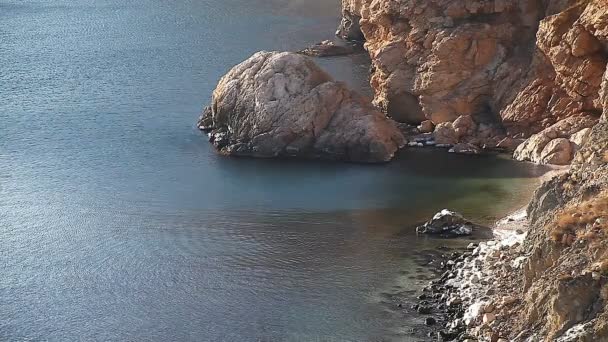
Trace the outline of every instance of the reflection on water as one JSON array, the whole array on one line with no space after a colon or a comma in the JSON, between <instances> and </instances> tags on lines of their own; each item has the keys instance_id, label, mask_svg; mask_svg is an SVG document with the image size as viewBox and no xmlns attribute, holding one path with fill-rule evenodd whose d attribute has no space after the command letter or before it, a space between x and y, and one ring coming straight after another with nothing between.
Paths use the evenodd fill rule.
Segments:
<instances>
[{"instance_id":1,"label":"reflection on water","mask_svg":"<svg viewBox=\"0 0 608 342\"><path fill-rule=\"evenodd\" d=\"M411 226L444 207L454 208L481 222L512 209L530 190L536 170L498 158L476 158L421 151L404 152L395 163L374 166L302 161L266 161L217 157L193 125L201 105L207 101L216 81L228 68L260 49L296 49L323 39L335 29L339 4L316 0L312 11L309 2L268 11L277 1L218 0L140 1L135 3L112 0L56 0L44 2L6 0L0 3L0 66L0 242L0 340L58 340L332 341L413 340L408 331L417 319L395 309L393 293L402 293L405 301L424 280L415 259L445 242L416 237ZM321 63L337 77L361 89L367 80L364 56L328 59Z\"/></svg>"}]
</instances>

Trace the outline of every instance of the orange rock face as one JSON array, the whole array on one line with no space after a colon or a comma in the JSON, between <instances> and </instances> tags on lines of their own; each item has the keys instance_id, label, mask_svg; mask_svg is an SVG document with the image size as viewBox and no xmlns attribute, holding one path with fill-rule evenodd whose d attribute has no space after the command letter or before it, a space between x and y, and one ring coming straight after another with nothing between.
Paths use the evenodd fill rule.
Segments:
<instances>
[{"instance_id":1,"label":"orange rock face","mask_svg":"<svg viewBox=\"0 0 608 342\"><path fill-rule=\"evenodd\" d=\"M544 2L532 0L343 0L343 14L350 26L341 28L338 32L343 37L362 35L372 60L371 84L375 92L374 103L399 122L417 123L430 119L436 124L453 121L463 115L469 115L478 123L501 124L507 137L529 137L546 129L564 119L572 117L599 118L606 103L602 103L600 95L603 82L604 92L608 92L605 75L608 58L608 0L549 0ZM565 146L561 140L551 146Z\"/></svg>"}]
</instances>

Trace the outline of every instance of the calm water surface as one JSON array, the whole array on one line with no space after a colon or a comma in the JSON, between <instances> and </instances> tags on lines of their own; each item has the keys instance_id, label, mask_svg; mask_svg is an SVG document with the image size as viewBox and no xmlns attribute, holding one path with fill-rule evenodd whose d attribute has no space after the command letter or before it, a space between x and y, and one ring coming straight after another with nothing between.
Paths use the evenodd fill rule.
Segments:
<instances>
[{"instance_id":1,"label":"calm water surface","mask_svg":"<svg viewBox=\"0 0 608 342\"><path fill-rule=\"evenodd\" d=\"M485 223L513 208L530 190L536 170L499 158L473 158L426 151L405 152L392 164L377 166L309 162L232 159L217 156L194 126L198 114L221 74L257 50L296 49L331 36L338 21L338 1L188 0L165 1L71 0L28 1L0 0L0 341L42 340L59 341L111 340L116 341L347 341L416 340L408 331L422 319L397 310L389 294L400 293L406 302L424 281L418 277L426 272L415 263L416 256L445 242L416 237L411 226L444 207L455 208ZM363 56L323 60L322 65L340 79L365 91L367 65Z\"/></svg>"}]
</instances>

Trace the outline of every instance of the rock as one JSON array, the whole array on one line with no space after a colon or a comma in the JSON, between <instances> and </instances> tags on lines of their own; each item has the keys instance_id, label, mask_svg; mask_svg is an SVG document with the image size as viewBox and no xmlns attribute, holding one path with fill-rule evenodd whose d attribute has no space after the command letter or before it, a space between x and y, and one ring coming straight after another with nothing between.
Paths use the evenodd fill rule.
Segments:
<instances>
[{"instance_id":1,"label":"rock","mask_svg":"<svg viewBox=\"0 0 608 342\"><path fill-rule=\"evenodd\" d=\"M447 301L446 304L449 307L454 307L459 305L462 304L462 300L460 298L456 297Z\"/></svg>"},{"instance_id":2,"label":"rock","mask_svg":"<svg viewBox=\"0 0 608 342\"><path fill-rule=\"evenodd\" d=\"M461 115L452 123L456 136L460 139L466 136L473 135L476 129L476 124L472 119L471 115Z\"/></svg>"},{"instance_id":3,"label":"rock","mask_svg":"<svg viewBox=\"0 0 608 342\"><path fill-rule=\"evenodd\" d=\"M573 156L572 146L569 140L564 138L558 138L550 141L545 147L541 153L540 163L544 164L563 165L568 165Z\"/></svg>"},{"instance_id":4,"label":"rock","mask_svg":"<svg viewBox=\"0 0 608 342\"><path fill-rule=\"evenodd\" d=\"M509 151L513 151L520 145L524 142L524 139L515 139L510 137L506 137L499 141L499 142L496 147L502 149Z\"/></svg>"},{"instance_id":5,"label":"rock","mask_svg":"<svg viewBox=\"0 0 608 342\"><path fill-rule=\"evenodd\" d=\"M320 57L341 56L351 54L357 51L355 45L338 45L334 42L327 40L323 41L305 49L298 52L299 53L307 56L316 57Z\"/></svg>"},{"instance_id":6,"label":"rock","mask_svg":"<svg viewBox=\"0 0 608 342\"><path fill-rule=\"evenodd\" d=\"M570 136L570 142L573 144L574 152L578 151L583 144L585 143L588 138L590 133L591 133L591 128L585 128Z\"/></svg>"},{"instance_id":7,"label":"rock","mask_svg":"<svg viewBox=\"0 0 608 342\"><path fill-rule=\"evenodd\" d=\"M449 150L450 153L467 154L475 155L481 153L481 149L478 147L472 144L464 143L459 143L455 145Z\"/></svg>"},{"instance_id":8,"label":"rock","mask_svg":"<svg viewBox=\"0 0 608 342\"><path fill-rule=\"evenodd\" d=\"M439 145L453 145L458 143L458 137L455 131L451 122L444 122L437 125L433 134L435 142Z\"/></svg>"},{"instance_id":9,"label":"rock","mask_svg":"<svg viewBox=\"0 0 608 342\"><path fill-rule=\"evenodd\" d=\"M198 128L204 132L208 132L212 130L213 128L213 117L211 107L205 107L202 114L201 115L197 124Z\"/></svg>"},{"instance_id":10,"label":"rock","mask_svg":"<svg viewBox=\"0 0 608 342\"><path fill-rule=\"evenodd\" d=\"M597 123L597 119L589 116L583 116L581 117L574 117L563 120L536 134L529 138L516 149L514 153L514 158L518 160L526 160L538 163L562 165L569 163L573 156L573 150L569 138L582 130L593 126Z\"/></svg>"},{"instance_id":11,"label":"rock","mask_svg":"<svg viewBox=\"0 0 608 342\"><path fill-rule=\"evenodd\" d=\"M432 133L434 130L435 125L434 124L431 120L424 120L426 121L422 121L418 127L417 127L420 133Z\"/></svg>"},{"instance_id":12,"label":"rock","mask_svg":"<svg viewBox=\"0 0 608 342\"><path fill-rule=\"evenodd\" d=\"M429 326L434 325L437 323L436 319L432 317L427 317L425 320L425 325Z\"/></svg>"},{"instance_id":13,"label":"rock","mask_svg":"<svg viewBox=\"0 0 608 342\"><path fill-rule=\"evenodd\" d=\"M484 324L489 324L493 322L496 318L496 315L493 313L485 313L483 316L482 320Z\"/></svg>"},{"instance_id":14,"label":"rock","mask_svg":"<svg viewBox=\"0 0 608 342\"><path fill-rule=\"evenodd\" d=\"M422 305L418 307L416 311L420 314L428 314L432 313L432 308L428 306L422 306Z\"/></svg>"},{"instance_id":15,"label":"rock","mask_svg":"<svg viewBox=\"0 0 608 342\"><path fill-rule=\"evenodd\" d=\"M517 299L515 297L505 296L507 297L503 297L502 302L502 306L508 306L513 304L517 302Z\"/></svg>"},{"instance_id":16,"label":"rock","mask_svg":"<svg viewBox=\"0 0 608 342\"><path fill-rule=\"evenodd\" d=\"M353 41L361 42L365 40L365 37L362 31L361 32L360 21L361 17L357 13L354 8L352 9L343 6L342 19L339 27L336 33L336 35L346 40Z\"/></svg>"},{"instance_id":17,"label":"rock","mask_svg":"<svg viewBox=\"0 0 608 342\"><path fill-rule=\"evenodd\" d=\"M470 235L473 230L473 224L465 219L461 214L445 209L435 215L432 219L423 225L417 228L417 232L420 234L426 234L448 236L463 236Z\"/></svg>"},{"instance_id":18,"label":"rock","mask_svg":"<svg viewBox=\"0 0 608 342\"><path fill-rule=\"evenodd\" d=\"M211 109L199 122L199 128L207 130L211 128L210 139L220 153L228 155L262 157L293 157L316 158L361 162L384 162L390 160L396 151L405 144L405 139L394 123L377 110L362 96L348 89L345 84L335 81L309 58L295 53L260 52L235 67L221 79L213 94ZM208 124L210 115L212 119L212 128Z\"/></svg>"}]
</instances>

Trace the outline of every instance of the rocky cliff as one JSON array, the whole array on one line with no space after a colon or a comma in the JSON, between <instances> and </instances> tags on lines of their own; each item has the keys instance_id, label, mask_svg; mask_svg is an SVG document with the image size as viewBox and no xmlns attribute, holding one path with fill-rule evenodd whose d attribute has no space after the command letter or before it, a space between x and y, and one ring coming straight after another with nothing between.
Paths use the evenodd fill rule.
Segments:
<instances>
[{"instance_id":1,"label":"rocky cliff","mask_svg":"<svg viewBox=\"0 0 608 342\"><path fill-rule=\"evenodd\" d=\"M375 92L374 102L387 114L398 121L416 124L428 119L436 125L453 121L462 116L470 116L477 124L470 134L459 136L457 141L486 147L505 146L514 148L519 145L515 154L516 159L545 163L567 164L598 120L605 105L599 95L608 85L603 77L608 59L608 2L603 0L342 0L343 19L337 34L347 39L363 40L372 60L371 85Z\"/></svg>"}]
</instances>

